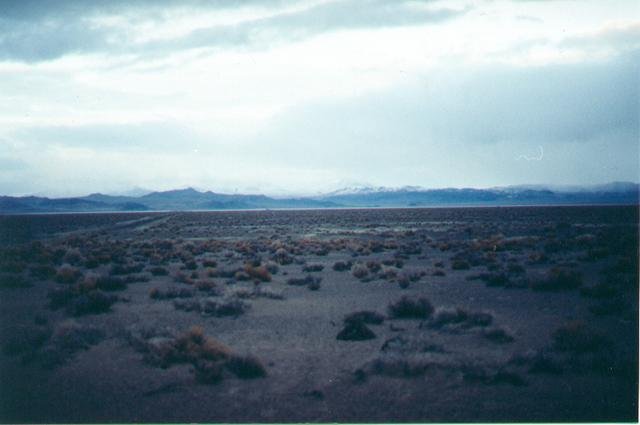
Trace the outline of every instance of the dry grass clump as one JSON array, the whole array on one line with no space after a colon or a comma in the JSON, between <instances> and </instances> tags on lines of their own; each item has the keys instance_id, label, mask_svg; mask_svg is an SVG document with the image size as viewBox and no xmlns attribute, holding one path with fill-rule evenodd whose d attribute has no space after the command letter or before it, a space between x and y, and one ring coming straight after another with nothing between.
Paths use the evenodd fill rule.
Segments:
<instances>
[{"instance_id":1,"label":"dry grass clump","mask_svg":"<svg viewBox=\"0 0 640 425\"><path fill-rule=\"evenodd\" d=\"M490 313L482 312L469 312L459 307L454 309L442 308L437 310L433 316L429 323L429 327L436 328L441 328L445 327L451 329L467 329L475 327L485 327L490 325L493 321L493 317Z\"/></svg>"},{"instance_id":2,"label":"dry grass clump","mask_svg":"<svg viewBox=\"0 0 640 425\"><path fill-rule=\"evenodd\" d=\"M163 368L169 367L174 364L185 363L194 363L199 360L219 361L228 359L232 352L230 348L214 339L204 335L204 329L200 326L194 326L173 340L165 341L150 345L147 360Z\"/></svg>"},{"instance_id":3,"label":"dry grass clump","mask_svg":"<svg viewBox=\"0 0 640 425\"><path fill-rule=\"evenodd\" d=\"M233 316L238 316L244 313L250 308L250 304L236 296L231 296L220 299L209 297L202 299L177 299L173 302L175 309L191 312L198 312L205 316L214 316L218 317Z\"/></svg>"},{"instance_id":4,"label":"dry grass clump","mask_svg":"<svg viewBox=\"0 0 640 425\"><path fill-rule=\"evenodd\" d=\"M64 264L57 269L55 276L55 281L62 284L72 284L78 281L82 274L79 269L68 264Z\"/></svg>"},{"instance_id":5,"label":"dry grass clump","mask_svg":"<svg viewBox=\"0 0 640 425\"><path fill-rule=\"evenodd\" d=\"M281 300L285 299L284 294L280 291L274 290L270 288L264 287L260 285L257 285L252 288L239 288L231 292L230 296L239 298L243 299L260 298L265 298L270 299Z\"/></svg>"},{"instance_id":6,"label":"dry grass clump","mask_svg":"<svg viewBox=\"0 0 640 425\"><path fill-rule=\"evenodd\" d=\"M145 347L147 361L166 369L175 364L191 364L194 368L196 380L201 383L208 384L216 383L224 379L226 369L240 379L252 379L266 376L266 370L260 360L252 356L241 356L234 354L229 347L214 339L205 335L202 326L195 326L184 333L173 339L162 339L158 342L154 341L147 343Z\"/></svg>"},{"instance_id":7,"label":"dry grass clump","mask_svg":"<svg viewBox=\"0 0 640 425\"><path fill-rule=\"evenodd\" d=\"M433 314L434 309L430 301L423 297L414 300L404 295L401 299L394 303L389 304L388 308L389 314L392 318L407 319L413 319L411 318L424 319L428 318Z\"/></svg>"}]
</instances>

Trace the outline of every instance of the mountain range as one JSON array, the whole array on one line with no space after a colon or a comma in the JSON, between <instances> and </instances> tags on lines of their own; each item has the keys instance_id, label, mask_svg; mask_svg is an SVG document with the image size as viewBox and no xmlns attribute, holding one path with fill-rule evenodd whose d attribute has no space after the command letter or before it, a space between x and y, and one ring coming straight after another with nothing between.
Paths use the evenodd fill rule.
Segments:
<instances>
[{"instance_id":1,"label":"mountain range","mask_svg":"<svg viewBox=\"0 0 640 425\"><path fill-rule=\"evenodd\" d=\"M316 196L280 198L257 194L225 194L196 190L192 188L147 193L139 196L116 196L97 193L82 197L56 198L29 196L20 197L0 196L0 213L98 212L119 211L170 211L205 210L287 209L374 207L486 206L541 205L639 204L639 184L625 182L615 182L597 186L551 187L526 185L479 189L465 188L427 189L411 186L399 188L371 187L357 187L344 189Z\"/></svg>"}]
</instances>

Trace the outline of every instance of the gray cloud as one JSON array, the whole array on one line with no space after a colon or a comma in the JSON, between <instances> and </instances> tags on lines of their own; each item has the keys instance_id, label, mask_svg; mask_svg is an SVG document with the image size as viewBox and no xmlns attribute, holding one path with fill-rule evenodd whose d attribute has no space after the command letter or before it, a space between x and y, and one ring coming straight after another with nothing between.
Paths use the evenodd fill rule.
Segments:
<instances>
[{"instance_id":1,"label":"gray cloud","mask_svg":"<svg viewBox=\"0 0 640 425\"><path fill-rule=\"evenodd\" d=\"M227 1L210 2L198 1L184 2L170 1L132 3L121 1L103 3L93 2L87 7L83 6L85 2L67 0L47 3L30 1L24 2L5 2L6 12L0 20L0 58L32 62L54 59L70 53L104 51L113 53L160 54L198 47L266 45L305 38L322 32L348 29L377 28L441 22L466 12L452 9L426 9L420 2L371 0L362 1L342 0L302 8L294 12L281 11L269 17L245 21L234 25L218 25L196 30L185 36L173 40L136 44L127 39L127 33L93 25L89 19L97 16L120 15L138 19L151 19L160 22L167 19L163 13L174 8L201 8L205 10L229 8L238 3ZM282 2L271 2L270 6L277 6ZM254 2L263 7L264 3Z\"/></svg>"},{"instance_id":2,"label":"gray cloud","mask_svg":"<svg viewBox=\"0 0 640 425\"><path fill-rule=\"evenodd\" d=\"M86 125L78 126L41 126L27 127L14 131L11 137L15 141L32 146L53 147L53 146L83 148L95 151L140 152L180 152L196 149L200 146L209 143L188 128L175 124L156 122L151 123Z\"/></svg>"},{"instance_id":3,"label":"gray cloud","mask_svg":"<svg viewBox=\"0 0 640 425\"><path fill-rule=\"evenodd\" d=\"M482 179L489 175L498 175L504 181L518 181L525 169L529 170L526 181L587 181L597 175L602 181L617 178L637 180L640 96L638 77L640 69L640 55L636 52L607 62L575 65L554 65L532 68L495 68L475 69L437 76L346 102L297 106L295 111L282 114L280 123L268 137L265 149L275 150L282 164L316 166L324 164L344 170L357 170L364 175L376 175L388 181L414 167L432 167L451 180L456 178L451 166ZM544 145L546 154L544 162L524 164L516 159L521 155L538 154L538 145ZM619 166L618 170L602 169L603 162Z\"/></svg>"}]
</instances>

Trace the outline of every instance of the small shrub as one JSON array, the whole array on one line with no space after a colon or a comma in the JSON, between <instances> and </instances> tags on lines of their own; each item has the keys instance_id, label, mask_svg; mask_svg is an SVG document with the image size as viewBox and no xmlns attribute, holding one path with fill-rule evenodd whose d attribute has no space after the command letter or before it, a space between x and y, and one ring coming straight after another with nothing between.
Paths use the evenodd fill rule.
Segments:
<instances>
[{"instance_id":1,"label":"small shrub","mask_svg":"<svg viewBox=\"0 0 640 425\"><path fill-rule=\"evenodd\" d=\"M346 322L344 327L338 334L336 338L339 340L343 340L356 341L367 340L376 338L375 333L370 329L361 321L350 321Z\"/></svg>"},{"instance_id":2,"label":"small shrub","mask_svg":"<svg viewBox=\"0 0 640 425\"><path fill-rule=\"evenodd\" d=\"M510 333L505 330L501 328L492 328L486 330L482 332L483 337L495 343L501 344L513 342L514 338Z\"/></svg>"},{"instance_id":3,"label":"small shrub","mask_svg":"<svg viewBox=\"0 0 640 425\"><path fill-rule=\"evenodd\" d=\"M194 370L196 381L203 384L215 384L219 382L223 379L224 365L223 361L214 361L202 359L194 362Z\"/></svg>"},{"instance_id":4,"label":"small shrub","mask_svg":"<svg viewBox=\"0 0 640 425\"><path fill-rule=\"evenodd\" d=\"M283 248L279 248L275 253L274 258L273 258L275 262L281 265L287 265L292 263L293 261L293 257L291 257L287 251Z\"/></svg>"},{"instance_id":5,"label":"small shrub","mask_svg":"<svg viewBox=\"0 0 640 425\"><path fill-rule=\"evenodd\" d=\"M193 285L194 283L193 279L189 276L182 272L177 272L174 276L174 281L180 283L188 284L189 285Z\"/></svg>"},{"instance_id":6,"label":"small shrub","mask_svg":"<svg viewBox=\"0 0 640 425\"><path fill-rule=\"evenodd\" d=\"M267 269L272 275L277 274L279 269L278 264L272 261L267 261L269 262L266 262L265 266Z\"/></svg>"},{"instance_id":7,"label":"small shrub","mask_svg":"<svg viewBox=\"0 0 640 425\"><path fill-rule=\"evenodd\" d=\"M106 291L120 291L126 289L127 285L124 279L118 277L110 276L99 276L96 281L96 287L101 290Z\"/></svg>"},{"instance_id":8,"label":"small shrub","mask_svg":"<svg viewBox=\"0 0 640 425\"><path fill-rule=\"evenodd\" d=\"M471 267L469 263L467 261L463 260L454 260L451 265L452 270L469 270Z\"/></svg>"},{"instance_id":9,"label":"small shrub","mask_svg":"<svg viewBox=\"0 0 640 425\"><path fill-rule=\"evenodd\" d=\"M384 315L373 311L363 310L365 311L360 311L351 313L344 318L344 323L356 322L360 322L368 324L373 324L377 325L382 324L385 319Z\"/></svg>"},{"instance_id":10,"label":"small shrub","mask_svg":"<svg viewBox=\"0 0 640 425\"><path fill-rule=\"evenodd\" d=\"M198 291L210 293L210 294L219 292L216 283L212 280L198 280L195 284L195 286Z\"/></svg>"},{"instance_id":11,"label":"small shrub","mask_svg":"<svg viewBox=\"0 0 640 425\"><path fill-rule=\"evenodd\" d=\"M174 299L173 304L175 309L184 311L189 312L200 312L201 308L200 304L198 300L191 299L177 298L179 299Z\"/></svg>"},{"instance_id":12,"label":"small shrub","mask_svg":"<svg viewBox=\"0 0 640 425\"><path fill-rule=\"evenodd\" d=\"M249 274L242 270L238 270L234 275L234 279L237 281L246 281L251 279L251 277Z\"/></svg>"},{"instance_id":13,"label":"small shrub","mask_svg":"<svg viewBox=\"0 0 640 425\"><path fill-rule=\"evenodd\" d=\"M270 282L272 278L271 274L266 266L255 267L247 263L244 268L244 272L251 278L256 279L263 282Z\"/></svg>"},{"instance_id":14,"label":"small shrub","mask_svg":"<svg viewBox=\"0 0 640 425\"><path fill-rule=\"evenodd\" d=\"M371 261L367 261L365 265L369 270L370 272L375 273L376 273L381 270L381 265L379 262L370 260Z\"/></svg>"},{"instance_id":15,"label":"small shrub","mask_svg":"<svg viewBox=\"0 0 640 425\"><path fill-rule=\"evenodd\" d=\"M71 315L76 316L105 313L110 311L111 305L115 303L118 299L118 296L108 295L101 291L97 290L96 291L92 291L74 298L67 304L67 310Z\"/></svg>"},{"instance_id":16,"label":"small shrub","mask_svg":"<svg viewBox=\"0 0 640 425\"><path fill-rule=\"evenodd\" d=\"M408 289L410 285L410 281L408 277L405 275L403 274L398 277L397 282L400 288L403 289Z\"/></svg>"},{"instance_id":17,"label":"small shrub","mask_svg":"<svg viewBox=\"0 0 640 425\"><path fill-rule=\"evenodd\" d=\"M110 274L113 275L125 275L133 273L138 273L142 271L145 265L138 263L131 263L129 264L116 264L111 267Z\"/></svg>"},{"instance_id":18,"label":"small shrub","mask_svg":"<svg viewBox=\"0 0 640 425\"><path fill-rule=\"evenodd\" d=\"M321 285L320 284L321 280L319 279L315 279L315 280L307 285L307 288L312 291L316 291L319 290Z\"/></svg>"},{"instance_id":19,"label":"small shrub","mask_svg":"<svg viewBox=\"0 0 640 425\"><path fill-rule=\"evenodd\" d=\"M352 265L351 261L344 262L346 261L337 261L332 265L333 270L338 271L345 271L351 269Z\"/></svg>"},{"instance_id":20,"label":"small shrub","mask_svg":"<svg viewBox=\"0 0 640 425\"><path fill-rule=\"evenodd\" d=\"M319 284L321 282L322 278L316 276L310 275L308 275L302 278L291 278L287 279L286 283L287 285L298 286L302 286Z\"/></svg>"},{"instance_id":21,"label":"small shrub","mask_svg":"<svg viewBox=\"0 0 640 425\"><path fill-rule=\"evenodd\" d=\"M198 266L195 260L190 260L186 262L185 262L181 269L188 270L195 270L199 267Z\"/></svg>"},{"instance_id":22,"label":"small shrub","mask_svg":"<svg viewBox=\"0 0 640 425\"><path fill-rule=\"evenodd\" d=\"M367 277L369 274L369 270L365 265L361 264L356 264L351 268L351 272L353 276L359 279L363 279Z\"/></svg>"},{"instance_id":23,"label":"small shrub","mask_svg":"<svg viewBox=\"0 0 640 425\"><path fill-rule=\"evenodd\" d=\"M305 265L304 265L302 269L305 272L319 272L323 270L324 269L324 265L317 263L310 263Z\"/></svg>"},{"instance_id":24,"label":"small shrub","mask_svg":"<svg viewBox=\"0 0 640 425\"><path fill-rule=\"evenodd\" d=\"M260 378L266 376L266 369L260 360L253 356L232 356L225 364L228 370L241 379L251 379Z\"/></svg>"},{"instance_id":25,"label":"small shrub","mask_svg":"<svg viewBox=\"0 0 640 425\"><path fill-rule=\"evenodd\" d=\"M383 279L389 280L391 281L396 279L398 275L399 270L394 267L383 267L380 276Z\"/></svg>"},{"instance_id":26,"label":"small shrub","mask_svg":"<svg viewBox=\"0 0 640 425\"><path fill-rule=\"evenodd\" d=\"M388 306L388 310L391 317L403 319L408 318L414 318L425 319L430 317L434 310L433 306L428 299L422 297L415 300L413 300L406 296L403 296L400 300Z\"/></svg>"},{"instance_id":27,"label":"small shrub","mask_svg":"<svg viewBox=\"0 0 640 425\"><path fill-rule=\"evenodd\" d=\"M164 267L160 266L156 266L149 269L149 270L153 276L165 276L169 274L169 271Z\"/></svg>"}]
</instances>

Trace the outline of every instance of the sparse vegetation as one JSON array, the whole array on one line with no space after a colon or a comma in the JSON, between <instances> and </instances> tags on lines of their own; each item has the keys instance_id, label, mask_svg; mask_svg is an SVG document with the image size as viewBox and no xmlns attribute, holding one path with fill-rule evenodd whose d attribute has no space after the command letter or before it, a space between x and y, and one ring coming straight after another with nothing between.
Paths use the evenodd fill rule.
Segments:
<instances>
[{"instance_id":1,"label":"sparse vegetation","mask_svg":"<svg viewBox=\"0 0 640 425\"><path fill-rule=\"evenodd\" d=\"M426 319L430 317L434 310L434 309L431 303L428 299L421 297L414 300L404 295L400 300L394 303L390 304L388 308L390 317L404 319L410 319L414 318L421 319Z\"/></svg>"}]
</instances>

